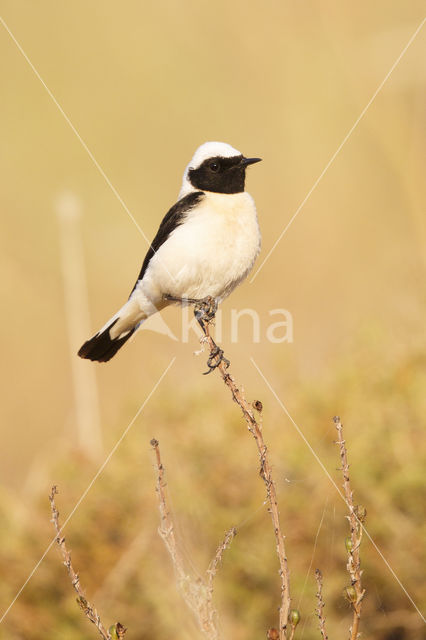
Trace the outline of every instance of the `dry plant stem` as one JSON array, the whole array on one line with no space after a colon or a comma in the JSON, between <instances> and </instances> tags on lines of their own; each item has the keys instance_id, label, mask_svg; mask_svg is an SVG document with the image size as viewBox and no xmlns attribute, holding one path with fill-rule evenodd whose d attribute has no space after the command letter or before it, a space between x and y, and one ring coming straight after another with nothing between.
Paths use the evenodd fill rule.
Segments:
<instances>
[{"instance_id":1,"label":"dry plant stem","mask_svg":"<svg viewBox=\"0 0 426 640\"><path fill-rule=\"evenodd\" d=\"M280 566L281 590L281 602L279 612L279 640L285 640L287 636L288 620L290 609L290 589L289 572L283 534L281 528L275 484L272 477L272 471L268 456L268 451L263 439L261 424L255 417L252 406L246 399L243 390L236 384L234 379L228 372L229 361L222 360L217 367L225 383L230 390L234 401L239 405L249 430L255 439L260 459L260 473L266 487L268 510L271 515L276 541L276 548ZM218 348L209 333L209 321L203 323L202 327L205 334L205 340L209 346L211 358ZM258 400L254 405L259 412L263 407Z\"/></svg>"},{"instance_id":2,"label":"dry plant stem","mask_svg":"<svg viewBox=\"0 0 426 640\"><path fill-rule=\"evenodd\" d=\"M59 522L59 514L55 502L55 496L58 492L57 487L53 485L49 498L51 506L52 519L57 535L56 541L59 547L73 587L78 595L77 602L84 614L96 627L104 640L111 640L111 636L102 623L99 615L94 607L86 598L80 583L79 575L74 569L71 560L71 555L66 546ZM124 628L118 622L116 626L120 630ZM121 637L124 637L124 630Z\"/></svg>"},{"instance_id":3,"label":"dry plant stem","mask_svg":"<svg viewBox=\"0 0 426 640\"><path fill-rule=\"evenodd\" d=\"M231 528L225 535L224 539L218 547L214 557L207 570L207 591L205 597L205 609L209 619L209 623L211 626L216 625L216 610L214 609L213 602L214 580L223 557L224 552L228 549L237 532L235 528Z\"/></svg>"},{"instance_id":4,"label":"dry plant stem","mask_svg":"<svg viewBox=\"0 0 426 640\"><path fill-rule=\"evenodd\" d=\"M157 469L157 485L156 489L158 495L160 515L160 525L159 532L165 543L173 562L174 567L177 573L178 581L182 581L186 578L181 557L178 551L174 532L174 528L167 504L165 489L164 468L161 461L159 442L154 439L150 441L155 453Z\"/></svg>"},{"instance_id":5,"label":"dry plant stem","mask_svg":"<svg viewBox=\"0 0 426 640\"><path fill-rule=\"evenodd\" d=\"M159 532L171 557L184 600L195 616L202 632L210 640L216 640L219 636L217 626L217 615L213 605L213 583L224 552L229 546L236 533L235 527L227 532L223 541L219 546L212 561L207 570L207 578L205 583L199 579L194 580L186 573L183 561L176 542L173 523L168 506L165 488L165 473L160 454L159 442L154 439L150 441L155 451L157 471L157 489L161 522Z\"/></svg>"},{"instance_id":6,"label":"dry plant stem","mask_svg":"<svg viewBox=\"0 0 426 640\"><path fill-rule=\"evenodd\" d=\"M349 465L347 456L347 452L343 435L343 426L339 417L335 416L334 420L338 436L337 443L339 445L341 462L341 469L343 476L343 487L346 501L349 511L348 519L350 524L350 531L351 547L348 551L348 557L347 570L350 576L351 581L351 585L355 591L356 596L351 603L353 614L353 618L352 625L350 629L350 640L356 640L359 636L359 627L363 596L364 598L365 590L362 586L362 573L360 559L360 547L363 529L361 519L357 513L357 509L354 504L352 490L349 475Z\"/></svg>"},{"instance_id":7,"label":"dry plant stem","mask_svg":"<svg viewBox=\"0 0 426 640\"><path fill-rule=\"evenodd\" d=\"M325 623L324 610L325 604L322 595L323 580L321 571L318 569L316 569L315 574L317 585L317 591L316 595L317 599L317 603L316 614L318 618L319 622L319 627L323 640L328 640L328 636L326 632Z\"/></svg>"}]
</instances>

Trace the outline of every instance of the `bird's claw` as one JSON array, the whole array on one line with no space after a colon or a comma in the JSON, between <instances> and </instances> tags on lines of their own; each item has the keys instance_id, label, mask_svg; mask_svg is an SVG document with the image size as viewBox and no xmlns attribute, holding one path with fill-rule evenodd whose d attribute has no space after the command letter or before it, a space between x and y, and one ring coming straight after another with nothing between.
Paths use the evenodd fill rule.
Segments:
<instances>
[{"instance_id":1,"label":"bird's claw","mask_svg":"<svg viewBox=\"0 0 426 640\"><path fill-rule=\"evenodd\" d=\"M204 372L203 375L207 375L214 371L223 361L225 368L229 368L230 362L224 355L224 351L219 347L215 344L213 348L207 361L208 371Z\"/></svg>"},{"instance_id":2,"label":"bird's claw","mask_svg":"<svg viewBox=\"0 0 426 640\"><path fill-rule=\"evenodd\" d=\"M196 302L194 309L194 314L197 320L204 331L204 323L209 324L214 318L218 307L217 302L212 296L208 296L203 299Z\"/></svg>"},{"instance_id":3,"label":"bird's claw","mask_svg":"<svg viewBox=\"0 0 426 640\"><path fill-rule=\"evenodd\" d=\"M230 364L229 359L225 358L223 350L215 344L208 332L208 325L214 320L218 307L218 303L214 297L208 296L202 299L184 298L178 298L167 294L163 297L170 302L178 302L182 304L194 304L194 315L204 333L204 340L211 339L211 351L207 362L208 370L202 375L207 375L216 369L222 362L227 369Z\"/></svg>"}]
</instances>

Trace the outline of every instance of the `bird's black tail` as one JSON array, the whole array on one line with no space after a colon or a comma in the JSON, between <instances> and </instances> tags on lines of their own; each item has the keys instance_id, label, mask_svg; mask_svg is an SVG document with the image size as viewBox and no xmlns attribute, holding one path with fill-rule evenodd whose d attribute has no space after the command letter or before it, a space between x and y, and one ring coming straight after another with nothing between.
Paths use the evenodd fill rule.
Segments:
<instances>
[{"instance_id":1,"label":"bird's black tail","mask_svg":"<svg viewBox=\"0 0 426 640\"><path fill-rule=\"evenodd\" d=\"M135 327L123 336L111 339L110 330L119 319L117 317L108 327L101 331L84 343L78 352L78 355L82 358L100 362L106 362L110 360L130 337L133 335L137 327Z\"/></svg>"}]
</instances>

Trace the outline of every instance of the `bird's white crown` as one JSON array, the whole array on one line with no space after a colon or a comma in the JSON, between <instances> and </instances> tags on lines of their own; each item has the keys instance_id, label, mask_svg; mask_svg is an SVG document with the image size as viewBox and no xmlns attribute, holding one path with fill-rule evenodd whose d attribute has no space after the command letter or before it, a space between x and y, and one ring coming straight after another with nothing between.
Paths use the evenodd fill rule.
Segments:
<instances>
[{"instance_id":1,"label":"bird's white crown","mask_svg":"<svg viewBox=\"0 0 426 640\"><path fill-rule=\"evenodd\" d=\"M241 155L241 152L226 143L220 142L206 142L199 147L195 152L187 168L191 167L193 168L197 168L207 159L219 156L224 157L232 157Z\"/></svg>"},{"instance_id":2,"label":"bird's white crown","mask_svg":"<svg viewBox=\"0 0 426 640\"><path fill-rule=\"evenodd\" d=\"M205 143L198 147L186 168L183 177L182 187L179 195L179 199L190 193L188 192L195 190L188 178L188 173L191 168L197 169L205 160L219 156L224 157L233 157L242 155L241 152L225 142L210 141Z\"/></svg>"}]
</instances>

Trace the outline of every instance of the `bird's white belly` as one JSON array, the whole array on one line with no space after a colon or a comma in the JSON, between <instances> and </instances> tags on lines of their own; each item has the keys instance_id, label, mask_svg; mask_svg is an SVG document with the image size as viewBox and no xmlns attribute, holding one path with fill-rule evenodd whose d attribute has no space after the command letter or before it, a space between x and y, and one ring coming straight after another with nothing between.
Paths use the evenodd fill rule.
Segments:
<instances>
[{"instance_id":1,"label":"bird's white belly","mask_svg":"<svg viewBox=\"0 0 426 640\"><path fill-rule=\"evenodd\" d=\"M260 250L260 234L254 202L247 192L236 194L207 194L204 200L188 214L184 223L177 227L151 260L142 283L143 292L156 304L167 294L181 298L193 298L200 299L209 295L223 300L247 276Z\"/></svg>"}]
</instances>

